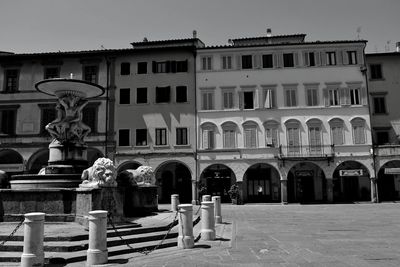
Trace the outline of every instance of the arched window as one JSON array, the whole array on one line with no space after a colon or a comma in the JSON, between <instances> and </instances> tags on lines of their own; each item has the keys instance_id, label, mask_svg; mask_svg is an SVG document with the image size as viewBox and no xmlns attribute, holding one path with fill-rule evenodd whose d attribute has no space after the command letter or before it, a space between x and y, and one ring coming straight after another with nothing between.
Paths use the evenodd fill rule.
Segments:
<instances>
[{"instance_id":1,"label":"arched window","mask_svg":"<svg viewBox=\"0 0 400 267\"><path fill-rule=\"evenodd\" d=\"M221 125L223 132L223 147L226 148L236 148L236 139L237 125L233 122L226 122Z\"/></svg>"},{"instance_id":2,"label":"arched window","mask_svg":"<svg viewBox=\"0 0 400 267\"><path fill-rule=\"evenodd\" d=\"M365 128L365 120L361 118L355 118L351 120L351 121L353 133L353 140L354 144L364 144L366 143Z\"/></svg>"},{"instance_id":3,"label":"arched window","mask_svg":"<svg viewBox=\"0 0 400 267\"><path fill-rule=\"evenodd\" d=\"M331 133L331 143L334 145L342 145L345 143L344 140L344 124L343 120L338 118L334 118L329 121Z\"/></svg>"},{"instance_id":4,"label":"arched window","mask_svg":"<svg viewBox=\"0 0 400 267\"><path fill-rule=\"evenodd\" d=\"M257 138L257 132L258 124L253 121L248 121L244 123L243 122L244 136L244 147L249 148L254 148L258 147Z\"/></svg>"},{"instance_id":5,"label":"arched window","mask_svg":"<svg viewBox=\"0 0 400 267\"><path fill-rule=\"evenodd\" d=\"M288 152L292 154L295 154L300 152L300 125L301 125L299 121L297 120L292 119L285 122L286 129L287 133L287 140Z\"/></svg>"},{"instance_id":6,"label":"arched window","mask_svg":"<svg viewBox=\"0 0 400 267\"><path fill-rule=\"evenodd\" d=\"M278 131L279 126L279 122L274 120L269 120L265 122L264 123L263 125L265 129L265 145L269 147L277 147L279 146Z\"/></svg>"},{"instance_id":7,"label":"arched window","mask_svg":"<svg viewBox=\"0 0 400 267\"><path fill-rule=\"evenodd\" d=\"M307 121L307 122L309 137L309 148L311 153L317 152L321 152L322 136L322 121L318 119L311 119Z\"/></svg>"},{"instance_id":8,"label":"arched window","mask_svg":"<svg viewBox=\"0 0 400 267\"><path fill-rule=\"evenodd\" d=\"M202 133L202 148L205 149L214 149L215 147L215 133L217 128L215 124L208 122L201 125Z\"/></svg>"}]
</instances>

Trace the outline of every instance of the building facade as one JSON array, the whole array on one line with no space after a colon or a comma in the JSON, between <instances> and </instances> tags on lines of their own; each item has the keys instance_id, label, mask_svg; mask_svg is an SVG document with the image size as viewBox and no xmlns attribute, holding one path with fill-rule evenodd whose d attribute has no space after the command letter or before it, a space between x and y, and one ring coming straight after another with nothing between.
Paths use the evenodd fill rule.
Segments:
<instances>
[{"instance_id":1,"label":"building facade","mask_svg":"<svg viewBox=\"0 0 400 267\"><path fill-rule=\"evenodd\" d=\"M230 44L225 46L200 48L197 52L197 66L196 85L197 89L198 169L199 184L205 188L209 194L220 195L224 201L229 201L227 192L233 183L238 183L244 202L326 202L357 201L375 199L375 178L371 153L371 140L364 56L365 41L306 42L304 34L259 37L230 40Z\"/></svg>"},{"instance_id":2,"label":"building facade","mask_svg":"<svg viewBox=\"0 0 400 267\"><path fill-rule=\"evenodd\" d=\"M41 80L55 78L70 78L86 80L107 87L107 72L108 65L103 52L88 51L74 52L29 54L20 54L4 53L0 54L0 169L10 174L33 173L38 173L43 166L47 165L48 155L48 146L51 141L51 137L45 129L45 126L56 118L55 106L57 101L55 98L36 91L35 84ZM91 127L91 132L87 138L88 147L88 161L92 162L99 157L105 155L106 117L106 98L103 96L89 101L83 111L83 122Z\"/></svg>"},{"instance_id":3,"label":"building facade","mask_svg":"<svg viewBox=\"0 0 400 267\"><path fill-rule=\"evenodd\" d=\"M386 53L375 53L366 55L367 62L370 104L371 120L372 131L374 143L374 150L375 170L377 178L378 196L380 201L391 201L400 199L400 147L399 143L400 129L400 108L398 104L398 99L400 99L400 52L388 52Z\"/></svg>"},{"instance_id":4,"label":"building facade","mask_svg":"<svg viewBox=\"0 0 400 267\"><path fill-rule=\"evenodd\" d=\"M115 76L115 116L116 144L115 163L118 167L118 173L128 169L135 169L142 165L151 166L155 172L159 202L170 202L170 194L179 194L181 203L190 203L196 199L195 183L196 179L196 159L195 96L195 58L196 48L205 45L196 38L189 39L158 41L147 41L132 43L133 48L122 53L116 57L115 62L116 69Z\"/></svg>"}]
</instances>

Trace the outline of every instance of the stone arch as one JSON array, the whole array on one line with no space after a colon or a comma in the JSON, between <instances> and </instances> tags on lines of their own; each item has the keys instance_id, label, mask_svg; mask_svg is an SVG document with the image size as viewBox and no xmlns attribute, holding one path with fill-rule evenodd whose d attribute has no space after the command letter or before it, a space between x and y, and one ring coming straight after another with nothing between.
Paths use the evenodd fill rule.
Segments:
<instances>
[{"instance_id":1,"label":"stone arch","mask_svg":"<svg viewBox=\"0 0 400 267\"><path fill-rule=\"evenodd\" d=\"M141 166L142 166L142 164L136 161L128 160L130 161L126 161L120 164L119 165L117 168L117 173L119 173L125 170L130 169L136 169Z\"/></svg>"},{"instance_id":2,"label":"stone arch","mask_svg":"<svg viewBox=\"0 0 400 267\"><path fill-rule=\"evenodd\" d=\"M378 191L379 201L393 201L400 200L400 160L390 160L382 165L377 174L377 185Z\"/></svg>"},{"instance_id":3,"label":"stone arch","mask_svg":"<svg viewBox=\"0 0 400 267\"><path fill-rule=\"evenodd\" d=\"M221 196L221 202L229 202L230 200L228 192L232 184L236 183L236 176L232 169L224 164L211 164L205 168L202 172L200 176L199 192L200 196L206 194ZM200 191L202 186L204 186L204 191Z\"/></svg>"},{"instance_id":4,"label":"stone arch","mask_svg":"<svg viewBox=\"0 0 400 267\"><path fill-rule=\"evenodd\" d=\"M179 196L180 203L191 203L192 199L192 172L190 168L184 163L180 161L175 160L171 160L162 163L155 169L155 173L156 183L159 187L158 190L158 194L160 203L170 203L170 196L173 194L178 194Z\"/></svg>"},{"instance_id":5,"label":"stone arch","mask_svg":"<svg viewBox=\"0 0 400 267\"><path fill-rule=\"evenodd\" d=\"M95 161L99 158L105 157L104 156L104 154L98 149L93 147L89 147L87 150L87 154L88 166L92 166Z\"/></svg>"},{"instance_id":6,"label":"stone arch","mask_svg":"<svg viewBox=\"0 0 400 267\"><path fill-rule=\"evenodd\" d=\"M326 177L323 169L318 165L313 162L304 161L295 164L288 170L287 178L288 202L298 202L302 203L325 202L327 201L327 186Z\"/></svg>"},{"instance_id":7,"label":"stone arch","mask_svg":"<svg viewBox=\"0 0 400 267\"><path fill-rule=\"evenodd\" d=\"M336 202L343 202L366 201L371 200L371 192L370 173L367 167L358 161L352 160L341 162L335 169L332 176L333 180L333 200Z\"/></svg>"},{"instance_id":8,"label":"stone arch","mask_svg":"<svg viewBox=\"0 0 400 267\"><path fill-rule=\"evenodd\" d=\"M280 194L280 174L278 170L273 166L269 164L265 163L257 163L250 166L246 171L243 178L243 202L262 202L266 203L273 202L280 202L281 199Z\"/></svg>"},{"instance_id":9,"label":"stone arch","mask_svg":"<svg viewBox=\"0 0 400 267\"><path fill-rule=\"evenodd\" d=\"M11 149L1 149L0 152L0 165L3 164L23 164L24 161L22 155L16 151Z\"/></svg>"},{"instance_id":10,"label":"stone arch","mask_svg":"<svg viewBox=\"0 0 400 267\"><path fill-rule=\"evenodd\" d=\"M48 165L49 154L49 150L48 148L44 148L42 149L41 149L32 154L27 163L27 167L26 168L28 172L29 173L33 174L37 174L42 168Z\"/></svg>"}]
</instances>

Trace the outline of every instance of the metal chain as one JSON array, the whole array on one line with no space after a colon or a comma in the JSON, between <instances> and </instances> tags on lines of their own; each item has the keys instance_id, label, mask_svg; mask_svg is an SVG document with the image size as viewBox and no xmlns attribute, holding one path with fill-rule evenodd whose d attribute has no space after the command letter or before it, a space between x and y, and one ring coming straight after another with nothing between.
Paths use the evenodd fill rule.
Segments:
<instances>
[{"instance_id":1,"label":"metal chain","mask_svg":"<svg viewBox=\"0 0 400 267\"><path fill-rule=\"evenodd\" d=\"M200 204L196 212L195 213L196 216L199 212L201 208L201 206Z\"/></svg>"},{"instance_id":2,"label":"metal chain","mask_svg":"<svg viewBox=\"0 0 400 267\"><path fill-rule=\"evenodd\" d=\"M19 228L23 225L24 221L25 218L22 218L22 219L10 234L10 235L5 238L0 244L0 246L4 246L4 244L10 240L13 235L17 232Z\"/></svg>"},{"instance_id":3,"label":"metal chain","mask_svg":"<svg viewBox=\"0 0 400 267\"><path fill-rule=\"evenodd\" d=\"M149 254L160 247L163 243L170 232L175 225L176 220L178 213L178 211L177 211L173 220L168 226L168 229L166 234L165 234L160 242L152 248L151 249L147 249L139 250L138 252L142 254L147 255ZM135 250L128 242L128 241L123 238L118 231L115 226L112 220L112 214L110 213L108 213L108 218L111 225L113 229L119 238L124 242L127 247L133 250Z\"/></svg>"}]
</instances>

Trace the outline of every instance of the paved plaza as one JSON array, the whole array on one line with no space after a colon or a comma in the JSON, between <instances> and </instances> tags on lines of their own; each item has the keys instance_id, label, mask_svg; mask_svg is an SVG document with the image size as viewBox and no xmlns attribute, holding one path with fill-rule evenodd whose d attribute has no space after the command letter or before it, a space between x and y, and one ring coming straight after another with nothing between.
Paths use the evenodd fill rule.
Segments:
<instances>
[{"instance_id":1,"label":"paved plaza","mask_svg":"<svg viewBox=\"0 0 400 267\"><path fill-rule=\"evenodd\" d=\"M194 249L186 250L180 250L173 248L156 251L147 256L133 255L128 261L112 259L115 265L124 266L268 266L302 266L306 267L319 266L330 266L334 267L349 266L367 267L372 266L400 266L400 203L393 203L371 204L312 205L247 205L241 206L223 205L223 217L225 224L219 229L218 240L213 242L198 242Z\"/></svg>"},{"instance_id":2,"label":"paved plaza","mask_svg":"<svg viewBox=\"0 0 400 267\"><path fill-rule=\"evenodd\" d=\"M307 205L291 205L251 204L240 206L224 204L222 206L224 224L217 225L217 241L198 241L193 249L182 250L175 247L157 250L146 256L138 253L110 257L108 266L262 266L302 266L306 267L321 266L339 267L344 266L357 266L361 267L376 266L388 267L393 266L400 266L400 203L392 203L372 204ZM84 262L67 265L73 267L85 266Z\"/></svg>"}]
</instances>

